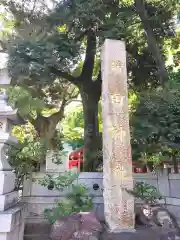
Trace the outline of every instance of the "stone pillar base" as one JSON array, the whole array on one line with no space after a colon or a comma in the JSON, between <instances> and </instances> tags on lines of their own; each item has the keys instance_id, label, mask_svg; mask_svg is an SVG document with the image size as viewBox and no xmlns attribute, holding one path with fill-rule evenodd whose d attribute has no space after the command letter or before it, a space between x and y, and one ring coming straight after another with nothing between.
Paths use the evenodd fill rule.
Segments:
<instances>
[{"instance_id":1,"label":"stone pillar base","mask_svg":"<svg viewBox=\"0 0 180 240\"><path fill-rule=\"evenodd\" d=\"M111 234L112 233L118 234L119 233L135 233L136 231L136 229L132 227L126 228L122 228L122 226L117 226L117 225L113 227L112 225L110 228L110 225L109 227L107 222L105 229L107 230L105 231Z\"/></svg>"},{"instance_id":2,"label":"stone pillar base","mask_svg":"<svg viewBox=\"0 0 180 240\"><path fill-rule=\"evenodd\" d=\"M113 229L107 228L106 232L107 231L109 233L132 233L136 232L136 229L130 228L125 229L117 228Z\"/></svg>"},{"instance_id":3,"label":"stone pillar base","mask_svg":"<svg viewBox=\"0 0 180 240\"><path fill-rule=\"evenodd\" d=\"M23 240L24 234L24 224L25 218L28 213L28 211L27 204L18 203L16 206L2 212L0 212L0 240Z\"/></svg>"}]
</instances>

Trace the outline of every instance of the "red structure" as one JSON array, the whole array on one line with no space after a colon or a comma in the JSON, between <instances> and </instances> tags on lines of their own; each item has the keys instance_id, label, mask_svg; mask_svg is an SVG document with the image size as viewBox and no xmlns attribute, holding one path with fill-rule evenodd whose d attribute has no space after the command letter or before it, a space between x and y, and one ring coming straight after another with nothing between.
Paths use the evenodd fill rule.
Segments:
<instances>
[{"instance_id":1,"label":"red structure","mask_svg":"<svg viewBox=\"0 0 180 240\"><path fill-rule=\"evenodd\" d=\"M82 147L80 148L79 148L70 153L69 158L69 169L76 167L76 169L77 167L80 171L83 167L84 158L83 160L84 148ZM146 167L144 166L139 166L135 164L133 164L133 172L136 173L146 173L147 171Z\"/></svg>"},{"instance_id":2,"label":"red structure","mask_svg":"<svg viewBox=\"0 0 180 240\"><path fill-rule=\"evenodd\" d=\"M72 152L69 156L69 169L74 168L72 167L76 167L80 170L82 168L83 164L83 160L84 148L82 147L80 148L79 148Z\"/></svg>"}]
</instances>

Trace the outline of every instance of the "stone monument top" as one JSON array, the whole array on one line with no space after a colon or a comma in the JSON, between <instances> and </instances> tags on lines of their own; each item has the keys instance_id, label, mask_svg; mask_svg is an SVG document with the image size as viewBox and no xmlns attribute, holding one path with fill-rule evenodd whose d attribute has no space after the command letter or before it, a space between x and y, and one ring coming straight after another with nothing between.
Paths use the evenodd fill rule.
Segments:
<instances>
[{"instance_id":1,"label":"stone monument top","mask_svg":"<svg viewBox=\"0 0 180 240\"><path fill-rule=\"evenodd\" d=\"M10 85L11 81L11 79L9 75L7 66L7 62L4 58L4 60L0 65L0 85L1 87L5 87L9 85Z\"/></svg>"},{"instance_id":2,"label":"stone monument top","mask_svg":"<svg viewBox=\"0 0 180 240\"><path fill-rule=\"evenodd\" d=\"M8 96L3 89L0 93L0 133L1 131L0 138L0 143L6 143L10 142L11 144L15 143L16 144L17 143L17 139L11 135L12 127L12 125L16 125L23 124L25 123L23 119L21 118L17 112L17 108L16 110L13 110L11 106L8 103ZM8 72L7 68L3 66L3 69L1 65L0 68L0 89L2 86L2 88L6 86L7 88L10 84L11 80L8 74Z\"/></svg>"},{"instance_id":3,"label":"stone monument top","mask_svg":"<svg viewBox=\"0 0 180 240\"><path fill-rule=\"evenodd\" d=\"M1 118L4 117L5 117L10 120L12 120L12 121L16 119L17 111L18 110L13 110L11 106L8 105L8 96L5 92L1 92L3 93L0 93L0 114ZM0 85L1 87L1 82Z\"/></svg>"},{"instance_id":4,"label":"stone monument top","mask_svg":"<svg viewBox=\"0 0 180 240\"><path fill-rule=\"evenodd\" d=\"M5 118L9 120L10 120L13 125L17 125L24 124L25 122L19 115L17 112L17 108L16 110L13 110L11 106L8 105L8 96L4 91L0 93L0 114L1 118ZM11 81L11 79L8 73L7 65L6 62L0 65L0 88L8 87L10 85Z\"/></svg>"}]
</instances>

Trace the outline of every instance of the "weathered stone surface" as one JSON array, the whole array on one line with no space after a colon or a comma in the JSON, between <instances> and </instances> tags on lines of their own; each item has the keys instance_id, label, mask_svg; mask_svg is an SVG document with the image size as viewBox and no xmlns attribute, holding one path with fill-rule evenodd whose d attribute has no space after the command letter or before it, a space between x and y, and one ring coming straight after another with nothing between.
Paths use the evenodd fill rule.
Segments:
<instances>
[{"instance_id":1,"label":"weathered stone surface","mask_svg":"<svg viewBox=\"0 0 180 240\"><path fill-rule=\"evenodd\" d=\"M176 217L167 209L163 207L159 206L159 207L156 208L155 206L153 209L152 208L153 212L153 213L155 217L156 223L160 225L165 228L171 229L175 229L179 231L180 231L180 230Z\"/></svg>"},{"instance_id":2,"label":"weathered stone surface","mask_svg":"<svg viewBox=\"0 0 180 240\"><path fill-rule=\"evenodd\" d=\"M82 230L74 233L72 238L70 239L73 240L98 240L100 235L98 232L92 232L94 233L90 232L84 230Z\"/></svg>"},{"instance_id":3,"label":"weathered stone surface","mask_svg":"<svg viewBox=\"0 0 180 240\"><path fill-rule=\"evenodd\" d=\"M135 206L135 212L136 216L135 220L136 222L136 226L141 225L152 227L153 226L155 227L160 226L163 228L170 229L171 231L171 229L175 230L180 231L180 226L179 228L178 222L175 216L166 208L159 204L152 206L142 206L139 204ZM145 208L145 213L144 211Z\"/></svg>"},{"instance_id":4,"label":"weathered stone surface","mask_svg":"<svg viewBox=\"0 0 180 240\"><path fill-rule=\"evenodd\" d=\"M103 230L101 223L97 220L94 213L83 213L81 216L81 221L80 230L74 233L72 239L77 240L75 239L84 240L98 240L100 235L100 234Z\"/></svg>"},{"instance_id":5,"label":"weathered stone surface","mask_svg":"<svg viewBox=\"0 0 180 240\"><path fill-rule=\"evenodd\" d=\"M50 234L50 238L53 240L69 240L75 232L77 232L80 228L80 221L81 215L75 213L65 217L62 217L56 221L54 225L53 224L52 229Z\"/></svg>"},{"instance_id":6,"label":"weathered stone surface","mask_svg":"<svg viewBox=\"0 0 180 240\"><path fill-rule=\"evenodd\" d=\"M49 240L49 237L46 235L41 234L37 235L34 235L24 236L24 239L22 240Z\"/></svg>"},{"instance_id":7,"label":"weathered stone surface","mask_svg":"<svg viewBox=\"0 0 180 240\"><path fill-rule=\"evenodd\" d=\"M41 222L30 222L26 221L25 227L24 234L28 236L29 235L49 235L50 231L51 231L51 227L50 223L45 221L44 222L43 218Z\"/></svg>"},{"instance_id":8,"label":"weathered stone surface","mask_svg":"<svg viewBox=\"0 0 180 240\"><path fill-rule=\"evenodd\" d=\"M100 223L96 218L94 213L86 213L78 214L76 213L65 217L63 217L56 221L56 222L53 226L51 231L50 238L53 240L77 240L75 239L84 240L93 240L99 239L100 234L103 230L103 228Z\"/></svg>"},{"instance_id":9,"label":"weathered stone surface","mask_svg":"<svg viewBox=\"0 0 180 240\"><path fill-rule=\"evenodd\" d=\"M180 239L179 234L178 232L167 229L166 230L162 228L158 227L160 228L152 228L136 229L138 230L134 233L114 233L114 234L106 232L103 233L100 239L103 240L178 240Z\"/></svg>"},{"instance_id":10,"label":"weathered stone surface","mask_svg":"<svg viewBox=\"0 0 180 240\"><path fill-rule=\"evenodd\" d=\"M103 129L103 169L104 177L103 175L104 193L104 207L105 219L111 231L116 232L120 232L123 230L134 230L134 200L132 196L128 195L125 189L133 189L132 165L131 156L130 133L129 128L128 105L127 76L125 43L121 41L107 39L104 45L102 55L102 62L101 66L102 70L102 107Z\"/></svg>"},{"instance_id":11,"label":"weathered stone surface","mask_svg":"<svg viewBox=\"0 0 180 240\"><path fill-rule=\"evenodd\" d=\"M96 232L102 232L103 229L101 224L96 218L94 213L88 213L86 214L82 214L81 219L81 228L80 226L81 230L87 231L90 232L98 231Z\"/></svg>"}]
</instances>

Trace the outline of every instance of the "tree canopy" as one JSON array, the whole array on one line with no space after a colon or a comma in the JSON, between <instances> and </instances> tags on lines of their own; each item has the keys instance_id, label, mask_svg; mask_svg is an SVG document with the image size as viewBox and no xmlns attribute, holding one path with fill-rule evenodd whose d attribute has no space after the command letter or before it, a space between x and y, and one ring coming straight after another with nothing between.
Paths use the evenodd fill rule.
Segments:
<instances>
[{"instance_id":1,"label":"tree canopy","mask_svg":"<svg viewBox=\"0 0 180 240\"><path fill-rule=\"evenodd\" d=\"M101 94L100 48L106 38L125 40L127 51L128 80L129 88L135 91L141 91L145 89L151 89L161 85L165 85L169 78L169 72L165 65L165 61L168 57L167 51L178 49L178 41L175 35L175 27L173 17L179 14L179 5L176 0L168 1L150 0L146 1L140 0L130 1L104 0L106 1L94 0L89 1L79 0L49 1L48 6L39 0L33 1L28 5L26 1L18 2L12 0L1 2L12 18L6 22L8 29L1 37L1 45L2 51L9 54L8 68L11 76L13 84L26 90L33 100L42 100L47 109L53 109L49 106L58 102L55 113L51 115L55 122L49 121L49 117L42 114L42 111L36 110L31 121L38 132L45 122L45 129L54 127L58 121L62 119L61 108L63 101L64 87L72 83L79 91L82 99L84 123L84 142L85 146L86 170L93 170L93 164L94 158L89 156L91 152L97 151L96 143L96 139L99 135L98 110L98 104ZM41 131L41 133L48 132L47 137L51 131Z\"/></svg>"}]
</instances>

